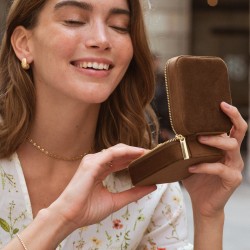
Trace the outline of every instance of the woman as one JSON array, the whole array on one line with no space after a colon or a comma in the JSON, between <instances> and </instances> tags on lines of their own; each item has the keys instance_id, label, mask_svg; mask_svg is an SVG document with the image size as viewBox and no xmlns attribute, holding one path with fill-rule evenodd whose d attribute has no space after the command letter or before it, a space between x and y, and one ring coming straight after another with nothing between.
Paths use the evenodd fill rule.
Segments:
<instances>
[{"instance_id":1,"label":"woman","mask_svg":"<svg viewBox=\"0 0 250 250\"><path fill-rule=\"evenodd\" d=\"M2 44L0 61L1 71L1 117L2 115L0 161L1 180L0 197L0 244L3 249L147 249L192 249L187 239L185 210L180 189L177 183L156 186L132 188L125 170L129 163L146 152L146 148L152 148L152 140L145 116L145 110L153 95L153 77L150 52L146 40L139 0L49 0L14 0L7 21L6 33ZM225 157L222 163L204 164L190 168L191 173L197 173L183 182L190 194L193 203L195 230L195 249L221 249L225 203L240 182L243 163L240 154L240 145L246 131L246 124L236 109L223 102L220 107L232 119L233 127L230 136L200 137L202 143L220 148L225 151Z\"/></svg>"}]
</instances>

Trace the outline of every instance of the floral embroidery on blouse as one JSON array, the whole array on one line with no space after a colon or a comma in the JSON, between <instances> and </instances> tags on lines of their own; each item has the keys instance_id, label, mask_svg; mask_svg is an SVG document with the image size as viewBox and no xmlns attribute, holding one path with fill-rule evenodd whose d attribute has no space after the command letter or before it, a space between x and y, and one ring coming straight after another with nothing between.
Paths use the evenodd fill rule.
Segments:
<instances>
[{"instance_id":1,"label":"floral embroidery on blouse","mask_svg":"<svg viewBox=\"0 0 250 250\"><path fill-rule=\"evenodd\" d=\"M4 170L2 166L0 166L0 172L2 187L3 190L8 187L9 192L11 192L11 190L16 190L14 191L18 192L16 185L16 183L15 179L13 175L8 173Z\"/></svg>"},{"instance_id":2,"label":"floral embroidery on blouse","mask_svg":"<svg viewBox=\"0 0 250 250\"><path fill-rule=\"evenodd\" d=\"M141 199L126 206L96 224L80 228L71 233L55 250L150 250L190 250L192 247L187 240L187 223L181 190L178 183L172 183L170 184L158 185L157 190ZM0 160L0 249L5 245L19 232L29 225L33 221L28 193L20 163L16 154L9 159ZM126 190L132 186L128 175L109 175L104 183L108 190L115 193Z\"/></svg>"},{"instance_id":3,"label":"floral embroidery on blouse","mask_svg":"<svg viewBox=\"0 0 250 250\"><path fill-rule=\"evenodd\" d=\"M15 209L16 205L14 201L13 200L10 204L9 202L9 208L8 206L9 213L7 218L1 218L0 216L0 225L3 230L8 233L11 239L20 231L20 229L16 227L17 222L20 221L26 217L26 211L21 212L18 214L19 213L15 213Z\"/></svg>"}]
</instances>

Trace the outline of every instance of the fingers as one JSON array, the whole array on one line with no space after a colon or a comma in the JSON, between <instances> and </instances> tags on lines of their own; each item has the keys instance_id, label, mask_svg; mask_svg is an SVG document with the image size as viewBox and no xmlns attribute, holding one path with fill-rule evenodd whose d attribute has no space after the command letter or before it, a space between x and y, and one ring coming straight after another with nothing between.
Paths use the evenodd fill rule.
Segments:
<instances>
[{"instance_id":1,"label":"fingers","mask_svg":"<svg viewBox=\"0 0 250 250\"><path fill-rule=\"evenodd\" d=\"M213 136L199 136L198 139L201 143L211 146L221 149L225 151L235 151L239 149L239 144L237 140L228 136L225 134L221 135Z\"/></svg>"},{"instance_id":2,"label":"fingers","mask_svg":"<svg viewBox=\"0 0 250 250\"><path fill-rule=\"evenodd\" d=\"M112 162L111 169L110 167L111 172L114 172L119 171L123 169L129 165L129 163L139 157L146 152L144 149L136 147L129 146L124 144L118 144L112 147L111 147L100 153L104 161L107 161Z\"/></svg>"},{"instance_id":3,"label":"fingers","mask_svg":"<svg viewBox=\"0 0 250 250\"><path fill-rule=\"evenodd\" d=\"M221 135L215 136L201 136L198 138L201 143L214 147L218 148L225 151L225 159L230 166L238 167L243 168L243 161L240 152L240 146L237 140L228 136L225 134Z\"/></svg>"},{"instance_id":4,"label":"fingers","mask_svg":"<svg viewBox=\"0 0 250 250\"><path fill-rule=\"evenodd\" d=\"M233 124L233 127L230 133L230 136L236 138L238 141L240 145L241 143L247 130L248 126L246 122L242 117L239 112L237 108L224 102L221 103L221 108L226 115L230 118Z\"/></svg>"},{"instance_id":5,"label":"fingers","mask_svg":"<svg viewBox=\"0 0 250 250\"><path fill-rule=\"evenodd\" d=\"M129 146L124 144L118 144L114 146L95 154L89 154L84 157L81 163L81 166L89 171L91 171L94 176L98 176L102 177L107 175L113 172L119 171L127 167L128 164L133 160L139 157L143 154L144 154L145 150L141 148Z\"/></svg>"},{"instance_id":6,"label":"fingers","mask_svg":"<svg viewBox=\"0 0 250 250\"><path fill-rule=\"evenodd\" d=\"M217 162L218 163L205 163L190 167L189 170L191 173L202 174L215 175L221 178L224 182L228 183L231 187L236 187L240 184L242 180L242 176L241 169L233 169L228 167L221 163Z\"/></svg>"},{"instance_id":7,"label":"fingers","mask_svg":"<svg viewBox=\"0 0 250 250\"><path fill-rule=\"evenodd\" d=\"M214 136L201 136L198 138L201 143L211 146L216 147L225 151L228 155L230 157L236 160L241 157L240 156L240 146L247 130L247 124L241 116L236 107L234 107L222 101L221 106L222 110L224 111L226 115L228 115L231 120L233 124L233 126L230 132L230 136L227 136L226 134Z\"/></svg>"}]
</instances>

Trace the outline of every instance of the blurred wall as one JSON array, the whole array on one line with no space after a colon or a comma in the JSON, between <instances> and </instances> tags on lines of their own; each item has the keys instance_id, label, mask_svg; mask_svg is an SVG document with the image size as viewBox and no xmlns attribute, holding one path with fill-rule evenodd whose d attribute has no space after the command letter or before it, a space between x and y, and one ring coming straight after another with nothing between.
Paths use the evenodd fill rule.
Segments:
<instances>
[{"instance_id":1,"label":"blurred wall","mask_svg":"<svg viewBox=\"0 0 250 250\"><path fill-rule=\"evenodd\" d=\"M150 6L145 6L145 21L149 36L152 51L156 53L160 56L161 60L161 68L163 69L165 61L172 57L182 54L186 54L190 53L190 46L191 24L191 0L176 0L172 1L168 0L149 0Z\"/></svg>"}]
</instances>

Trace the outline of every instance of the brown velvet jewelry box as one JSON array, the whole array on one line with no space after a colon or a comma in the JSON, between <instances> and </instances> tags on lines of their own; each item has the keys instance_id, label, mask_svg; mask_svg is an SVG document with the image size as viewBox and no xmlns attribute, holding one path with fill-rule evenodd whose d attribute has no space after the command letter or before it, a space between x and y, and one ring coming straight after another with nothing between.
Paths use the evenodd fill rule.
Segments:
<instances>
[{"instance_id":1,"label":"brown velvet jewelry box","mask_svg":"<svg viewBox=\"0 0 250 250\"><path fill-rule=\"evenodd\" d=\"M189 166L204 162L215 162L220 160L223 156L223 151L216 148L204 145L198 142L197 136L202 135L213 135L217 134L228 133L232 125L230 119L220 110L220 104L223 100L228 103L232 103L227 69L226 65L222 59L218 57L200 56L191 56L186 55L172 58L167 61L165 69L165 78L169 109L170 120L175 137L157 146L146 154L132 162L128 168L133 185L138 186L173 182L182 180L191 175L188 170Z\"/></svg>"}]
</instances>

